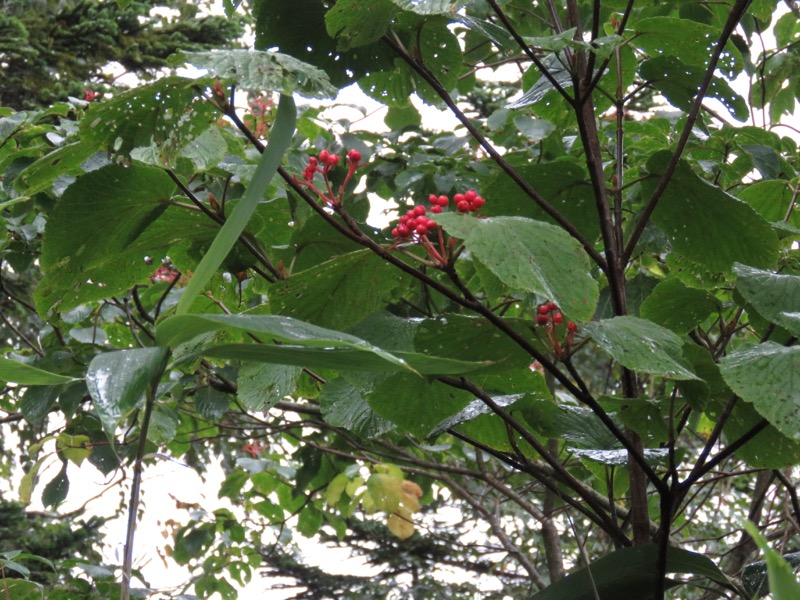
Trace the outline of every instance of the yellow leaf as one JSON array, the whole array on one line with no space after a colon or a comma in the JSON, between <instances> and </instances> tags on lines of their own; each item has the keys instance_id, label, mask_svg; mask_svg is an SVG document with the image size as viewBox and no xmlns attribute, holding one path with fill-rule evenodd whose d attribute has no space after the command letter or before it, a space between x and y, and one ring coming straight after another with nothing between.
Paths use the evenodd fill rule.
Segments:
<instances>
[{"instance_id":1,"label":"yellow leaf","mask_svg":"<svg viewBox=\"0 0 800 600\"><path fill-rule=\"evenodd\" d=\"M405 508L401 508L395 513L390 515L387 520L387 526L392 533L397 537L403 540L410 538L413 534L415 530L415 526L411 518L411 514Z\"/></svg>"}]
</instances>

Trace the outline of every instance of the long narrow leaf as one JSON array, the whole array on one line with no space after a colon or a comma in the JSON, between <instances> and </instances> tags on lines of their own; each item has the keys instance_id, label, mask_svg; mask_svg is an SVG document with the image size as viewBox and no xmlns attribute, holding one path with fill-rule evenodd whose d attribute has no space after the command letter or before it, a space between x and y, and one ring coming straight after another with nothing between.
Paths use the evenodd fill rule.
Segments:
<instances>
[{"instance_id":1,"label":"long narrow leaf","mask_svg":"<svg viewBox=\"0 0 800 600\"><path fill-rule=\"evenodd\" d=\"M176 314L185 314L211 278L220 266L243 232L277 169L283 156L289 147L294 132L296 119L296 107L291 96L282 93L275 121L271 129L267 146L246 191L244 196L231 213L198 266L183 294L176 309Z\"/></svg>"}]
</instances>

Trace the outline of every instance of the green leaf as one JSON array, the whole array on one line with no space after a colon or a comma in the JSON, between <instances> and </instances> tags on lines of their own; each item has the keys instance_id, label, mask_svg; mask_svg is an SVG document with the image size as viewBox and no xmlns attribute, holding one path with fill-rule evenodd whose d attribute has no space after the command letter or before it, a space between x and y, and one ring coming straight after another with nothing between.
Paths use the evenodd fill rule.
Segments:
<instances>
[{"instance_id":1,"label":"green leaf","mask_svg":"<svg viewBox=\"0 0 800 600\"><path fill-rule=\"evenodd\" d=\"M590 338L622 365L634 371L664 375L678 380L698 379L685 365L681 352L682 342L676 334L650 321L635 317L622 316L589 323L581 328L581 333Z\"/></svg>"},{"instance_id":2,"label":"green leaf","mask_svg":"<svg viewBox=\"0 0 800 600\"><path fill-rule=\"evenodd\" d=\"M20 385L57 385L76 381L76 379L71 377L56 374L10 359L4 357L0 357L0 381L19 384Z\"/></svg>"},{"instance_id":3,"label":"green leaf","mask_svg":"<svg viewBox=\"0 0 800 600\"><path fill-rule=\"evenodd\" d=\"M20 403L20 410L26 420L30 422L38 421L47 415L62 390L58 387L50 386L30 386L25 390Z\"/></svg>"},{"instance_id":4,"label":"green leaf","mask_svg":"<svg viewBox=\"0 0 800 600\"><path fill-rule=\"evenodd\" d=\"M164 346L123 350L98 354L91 362L86 377L87 386L94 402L95 410L108 437L112 439L115 430L121 418L134 409L143 406L145 390L158 381L166 365L168 350Z\"/></svg>"},{"instance_id":5,"label":"green leaf","mask_svg":"<svg viewBox=\"0 0 800 600\"><path fill-rule=\"evenodd\" d=\"M452 388L436 381L431 381L410 375L399 373L382 381L365 394L368 403L377 414L418 437L424 437L438 424L445 419L463 409L471 401L472 396L466 392Z\"/></svg>"},{"instance_id":6,"label":"green leaf","mask_svg":"<svg viewBox=\"0 0 800 600\"><path fill-rule=\"evenodd\" d=\"M770 548L768 542L760 533L757 526L748 520L743 523L744 528L764 554L768 575L768 586L759 585L756 591L759 598L767 593L771 593L773 600L793 600L800 597L800 584L794 574L794 570L782 556Z\"/></svg>"},{"instance_id":7,"label":"green leaf","mask_svg":"<svg viewBox=\"0 0 800 600\"><path fill-rule=\"evenodd\" d=\"M644 51L652 57L665 55L679 58L684 64L704 67L719 40L719 33L716 27L692 20L666 16L641 19L632 25L637 34L630 42L634 46ZM732 78L741 71L742 63L740 52L729 44L720 60L720 68L727 78Z\"/></svg>"},{"instance_id":8,"label":"green leaf","mask_svg":"<svg viewBox=\"0 0 800 600\"><path fill-rule=\"evenodd\" d=\"M215 536L215 527L213 523L204 523L200 524L191 524L179 529L175 536L175 546L173 557L176 562L181 565L187 564L191 559L199 557L210 547L214 540Z\"/></svg>"},{"instance_id":9,"label":"green leaf","mask_svg":"<svg viewBox=\"0 0 800 600\"><path fill-rule=\"evenodd\" d=\"M738 193L737 197L746 202L752 207L767 221L771 223L783 221L788 211L790 216L788 222L796 227L800 227L800 212L787 210L792 206L793 188L784 180L769 180L756 182L748 186Z\"/></svg>"},{"instance_id":10,"label":"green leaf","mask_svg":"<svg viewBox=\"0 0 800 600\"><path fill-rule=\"evenodd\" d=\"M762 270L737 263L734 267L734 272L737 276L736 289L755 310L768 321L789 329L793 331L796 326L794 320L782 313L800 312L800 276L776 273Z\"/></svg>"},{"instance_id":11,"label":"green leaf","mask_svg":"<svg viewBox=\"0 0 800 600\"><path fill-rule=\"evenodd\" d=\"M584 447L603 450L619 448L620 444L616 437L599 420L594 412L585 407L557 404L551 399L537 399L529 401L521 405L521 413L533 429L541 435L551 439L561 439L571 445L577 444ZM616 418L612 417L616 423Z\"/></svg>"},{"instance_id":12,"label":"green leaf","mask_svg":"<svg viewBox=\"0 0 800 600\"><path fill-rule=\"evenodd\" d=\"M2 582L4 592L9 600L42 600L45 598L44 593L44 587L40 584L32 581L10 578L5 578Z\"/></svg>"},{"instance_id":13,"label":"green leaf","mask_svg":"<svg viewBox=\"0 0 800 600\"><path fill-rule=\"evenodd\" d=\"M66 460L62 465L60 472L46 485L42 493L42 502L45 507L56 507L66 499L69 489L69 480L67 474L67 464Z\"/></svg>"},{"instance_id":14,"label":"green leaf","mask_svg":"<svg viewBox=\"0 0 800 600\"><path fill-rule=\"evenodd\" d=\"M174 183L163 170L137 165L126 167L110 165L79 177L66 191L47 220L42 247L41 264L44 276L35 293L37 308L43 315L55 308L64 312L85 302L105 298L126 291L153 271L144 261L145 252L131 253L129 248L150 224L162 214L175 187Z\"/></svg>"},{"instance_id":15,"label":"green leaf","mask_svg":"<svg viewBox=\"0 0 800 600\"><path fill-rule=\"evenodd\" d=\"M174 167L185 145L210 127L217 117L216 110L210 102L199 101L201 93L195 80L171 76L117 95L111 99L93 106L81 122L80 127L81 139L98 144L117 154L128 155L135 149L153 148L158 165L169 168Z\"/></svg>"},{"instance_id":16,"label":"green leaf","mask_svg":"<svg viewBox=\"0 0 800 600\"><path fill-rule=\"evenodd\" d=\"M593 191L584 167L570 160L559 160L554 162L537 165L524 165L517 168L518 174L533 186L544 197L590 241L597 239L600 234ZM555 224L551 217L538 207L532 199L520 189L518 185L504 174L498 174L489 179L484 185L487 202L481 213L487 216L522 216Z\"/></svg>"},{"instance_id":17,"label":"green leaf","mask_svg":"<svg viewBox=\"0 0 800 600\"><path fill-rule=\"evenodd\" d=\"M555 88L552 82L545 75L541 75L533 86L518 99L510 103L505 107L508 109L519 109L534 105L543 99L546 94ZM562 52L561 54L549 54L542 62L543 66L550 74L555 81L560 85L563 90L573 86L572 75L566 65L568 64ZM530 68L539 71L538 67L534 65Z\"/></svg>"},{"instance_id":18,"label":"green leaf","mask_svg":"<svg viewBox=\"0 0 800 600\"><path fill-rule=\"evenodd\" d=\"M178 315L186 313L196 298L203 290L208 282L228 255L246 226L279 166L282 159L291 142L295 127L296 110L292 96L281 94L277 115L270 131L269 141L255 172L247 187L245 194L228 217L211 246L203 257L179 301L176 311Z\"/></svg>"},{"instance_id":19,"label":"green leaf","mask_svg":"<svg viewBox=\"0 0 800 600\"><path fill-rule=\"evenodd\" d=\"M677 56L658 56L642 63L639 74L665 96L664 97L675 107L687 112L689 111L697 91L705 76L706 68L705 64L695 66L687 64ZM749 116L749 111L745 100L731 88L727 81L718 77L714 77L708 89L706 96L720 101L735 118L741 122L746 122Z\"/></svg>"},{"instance_id":20,"label":"green leaf","mask_svg":"<svg viewBox=\"0 0 800 600\"><path fill-rule=\"evenodd\" d=\"M194 396L194 403L196 411L204 418L213 421L219 420L227 411L230 407L231 401L231 397L224 393L208 386L198 389Z\"/></svg>"},{"instance_id":21,"label":"green leaf","mask_svg":"<svg viewBox=\"0 0 800 600\"><path fill-rule=\"evenodd\" d=\"M580 244L560 228L543 222L517 217L500 217L480 219L465 215L451 214L435 215L435 219L449 234L462 239L473 257L485 266L499 279L513 290L535 293L542 298L555 302L570 319L581 322L589 320L594 312L598 298L598 285L592 277L590 261Z\"/></svg>"},{"instance_id":22,"label":"green leaf","mask_svg":"<svg viewBox=\"0 0 800 600\"><path fill-rule=\"evenodd\" d=\"M394 429L394 424L379 416L369 405L361 393L345 379L341 377L329 382L323 388L320 397L320 405L324 419L330 425L346 429L363 438L369 438L376 437Z\"/></svg>"},{"instance_id":23,"label":"green leaf","mask_svg":"<svg viewBox=\"0 0 800 600\"><path fill-rule=\"evenodd\" d=\"M292 276L286 280L273 285L270 290L269 299L274 312L327 327L346 329L385 306L395 290L408 287L408 279L394 267L369 250L360 250L336 257Z\"/></svg>"},{"instance_id":24,"label":"green leaf","mask_svg":"<svg viewBox=\"0 0 800 600\"><path fill-rule=\"evenodd\" d=\"M800 347L786 347L770 341L748 349L736 351L723 358L720 362L721 371L725 381L737 395L754 406L758 412L782 433L793 440L800 440Z\"/></svg>"},{"instance_id":25,"label":"green leaf","mask_svg":"<svg viewBox=\"0 0 800 600\"><path fill-rule=\"evenodd\" d=\"M301 367L278 364L245 363L240 367L237 377L237 396L242 405L252 411L266 411L282 399L295 393L298 379L302 372Z\"/></svg>"},{"instance_id":26,"label":"green leaf","mask_svg":"<svg viewBox=\"0 0 800 600\"><path fill-rule=\"evenodd\" d=\"M287 356L303 354L323 360L326 352L332 355L344 353L356 368L361 360L367 361L371 356L402 369L411 369L404 361L385 351L354 336L310 324L287 317L272 315L178 315L165 320L157 327L157 338L166 345L173 346L205 333L226 329L238 329L252 333L268 335L272 341L293 346L257 344L246 344L219 346L214 349L216 354L250 360L273 362L272 357L279 357L283 351ZM298 364L293 361L280 364Z\"/></svg>"},{"instance_id":27,"label":"green leaf","mask_svg":"<svg viewBox=\"0 0 800 600\"><path fill-rule=\"evenodd\" d=\"M14 181L14 187L20 192L30 196L49 189L57 178L66 175L72 175L76 176L84 172L83 165L94 155L98 152L99 144L82 141L66 144L47 154L24 169Z\"/></svg>"},{"instance_id":28,"label":"green leaf","mask_svg":"<svg viewBox=\"0 0 800 600\"><path fill-rule=\"evenodd\" d=\"M605 599L645 600L651 597L656 571L656 563L659 549L657 545L650 544L620 549L595 561L591 565L572 574L530 597L530 600L595 600L599 597ZM667 551L666 573L676 573L697 575L730 588L731 584L727 578L711 560L699 554L670 546ZM670 588L678 582L667 582Z\"/></svg>"},{"instance_id":29,"label":"green leaf","mask_svg":"<svg viewBox=\"0 0 800 600\"><path fill-rule=\"evenodd\" d=\"M749 206L697 176L686 163L680 162L653 214L653 221L667 236L674 251L714 271L729 272L735 262L762 267L770 266L776 261L779 244L778 238L770 225L765 221ZM647 164L648 171L660 177L670 157L670 153L666 151L657 153L651 157ZM658 181L656 176L641 183L645 199L652 194Z\"/></svg>"},{"instance_id":30,"label":"green leaf","mask_svg":"<svg viewBox=\"0 0 800 600\"><path fill-rule=\"evenodd\" d=\"M280 92L284 94L297 93L302 96L321 99L335 97L338 91L331 83L326 73L314 66L279 52L237 49L227 49L205 52L187 52L183 54L187 63L199 69L205 69L212 75L222 80L236 84L237 88L261 92L265 90Z\"/></svg>"},{"instance_id":31,"label":"green leaf","mask_svg":"<svg viewBox=\"0 0 800 600\"><path fill-rule=\"evenodd\" d=\"M273 48L320 68L326 72L335 86L342 87L353 83L365 74L393 67L393 56L388 48L378 42L346 51L338 48L337 41L328 34L325 19L328 8L318 0L255 0L253 11L255 19L256 48L262 49Z\"/></svg>"},{"instance_id":32,"label":"green leaf","mask_svg":"<svg viewBox=\"0 0 800 600\"><path fill-rule=\"evenodd\" d=\"M343 371L369 371L382 372L409 371L420 374L455 375L469 373L488 364L436 357L430 357L420 353L398 352L389 353L373 346L366 348L328 345L323 347L318 346L281 344L275 345L247 343L245 344L226 344L208 347L198 352L204 356L305 367L313 369L331 369Z\"/></svg>"},{"instance_id":33,"label":"green leaf","mask_svg":"<svg viewBox=\"0 0 800 600\"><path fill-rule=\"evenodd\" d=\"M465 2L450 0L392 0L393 3L404 10L411 11L422 15L445 14L455 14L460 6Z\"/></svg>"},{"instance_id":34,"label":"green leaf","mask_svg":"<svg viewBox=\"0 0 800 600\"><path fill-rule=\"evenodd\" d=\"M324 16L328 34L338 40L338 49L347 50L378 41L385 33L392 21L393 15L396 10L391 0L339 0Z\"/></svg>"},{"instance_id":35,"label":"green leaf","mask_svg":"<svg viewBox=\"0 0 800 600\"><path fill-rule=\"evenodd\" d=\"M671 277L658 284L640 306L639 313L641 317L680 334L687 333L720 307L720 303L713 295L706 291L688 287L679 280Z\"/></svg>"}]
</instances>

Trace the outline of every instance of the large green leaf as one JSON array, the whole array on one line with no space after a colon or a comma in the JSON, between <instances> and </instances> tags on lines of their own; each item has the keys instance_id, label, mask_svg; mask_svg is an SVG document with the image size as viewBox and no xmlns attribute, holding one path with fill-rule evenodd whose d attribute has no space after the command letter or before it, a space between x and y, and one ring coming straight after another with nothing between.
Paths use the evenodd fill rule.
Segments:
<instances>
[{"instance_id":1,"label":"large green leaf","mask_svg":"<svg viewBox=\"0 0 800 600\"><path fill-rule=\"evenodd\" d=\"M369 438L381 435L393 429L394 425L377 414L369 405L361 392L344 378L337 378L324 386L320 398L320 405L324 419L330 425L346 429L363 438Z\"/></svg>"},{"instance_id":2,"label":"large green leaf","mask_svg":"<svg viewBox=\"0 0 800 600\"><path fill-rule=\"evenodd\" d=\"M719 308L719 303L713 295L706 291L688 287L679 280L674 278L670 278L659 283L642 303L639 312L640 316L666 328L681 334L686 333L699 324L715 310Z\"/></svg>"},{"instance_id":3,"label":"large green leaf","mask_svg":"<svg viewBox=\"0 0 800 600\"><path fill-rule=\"evenodd\" d=\"M248 410L257 411L265 411L286 397L295 393L298 378L303 371L297 366L291 366L276 364L245 363L240 367L237 377L237 398Z\"/></svg>"},{"instance_id":4,"label":"large green leaf","mask_svg":"<svg viewBox=\"0 0 800 600\"><path fill-rule=\"evenodd\" d=\"M399 427L419 437L427 436L435 426L464 408L472 400L472 394L452 388L436 381L431 381L402 373L398 373L380 382L364 395L370 407L379 415L395 424Z\"/></svg>"},{"instance_id":5,"label":"large green leaf","mask_svg":"<svg viewBox=\"0 0 800 600\"><path fill-rule=\"evenodd\" d=\"M0 357L0 381L16 383L22 385L56 385L76 381L74 378L53 373L10 359L4 357Z\"/></svg>"},{"instance_id":6,"label":"large green leaf","mask_svg":"<svg viewBox=\"0 0 800 600\"><path fill-rule=\"evenodd\" d=\"M43 315L54 308L63 311L88 301L101 299L123 292L146 277L153 269L145 263L146 252L134 257L128 251L129 247L166 208L176 184L162 170L135 164L128 167L110 165L83 175L69 186L48 219L42 244L41 265L44 276L35 293L37 308Z\"/></svg>"},{"instance_id":7,"label":"large green leaf","mask_svg":"<svg viewBox=\"0 0 800 600\"><path fill-rule=\"evenodd\" d=\"M238 240L263 197L264 192L277 170L284 155L290 144L295 129L296 111L294 101L290 95L282 94L275 120L271 128L268 144L249 183L244 196L237 204L226 220L211 246L203 257L185 290L176 308L178 315L187 312L195 299L201 292L228 255Z\"/></svg>"},{"instance_id":8,"label":"large green leaf","mask_svg":"<svg viewBox=\"0 0 800 600\"><path fill-rule=\"evenodd\" d=\"M162 322L157 329L157 336L161 343L173 347L205 333L236 329L265 337L276 344L236 344L212 345L196 350L204 355L315 368L328 368L349 370L386 371L404 370L424 374L463 374L491 365L490 361L479 362L440 357L409 351L397 351L389 352L358 337L291 318L275 315L182 315L169 318Z\"/></svg>"},{"instance_id":9,"label":"large green leaf","mask_svg":"<svg viewBox=\"0 0 800 600\"><path fill-rule=\"evenodd\" d=\"M551 585L542 591L530 596L530 600L589 600L604 599L647 600L652 597L655 582L656 564L659 550L658 546L653 544L623 548L603 557L582 569ZM705 556L679 548L669 547L667 551L666 574L675 573L698 575L730 588L732 584L713 562ZM673 581L668 583L668 587L673 587L679 583Z\"/></svg>"},{"instance_id":10,"label":"large green leaf","mask_svg":"<svg viewBox=\"0 0 800 600\"><path fill-rule=\"evenodd\" d=\"M325 21L326 6L317 0L255 0L253 10L255 20L256 48L263 49L274 48L324 70L329 76L333 84L340 87L353 83L364 74L384 69L392 69L393 57L389 50L380 43L370 44L349 50L339 50L337 41L328 33Z\"/></svg>"},{"instance_id":11,"label":"large green leaf","mask_svg":"<svg viewBox=\"0 0 800 600\"><path fill-rule=\"evenodd\" d=\"M791 439L800 440L800 347L786 347L769 341L751 348L734 352L722 359L720 364L723 378L735 393L755 407L757 411L782 433Z\"/></svg>"},{"instance_id":12,"label":"large green leaf","mask_svg":"<svg viewBox=\"0 0 800 600\"><path fill-rule=\"evenodd\" d=\"M143 406L146 389L158 381L166 365L168 349L164 347L151 347L122 350L98 354L91 361L86 377L87 386L93 400L95 410L108 437L112 439L115 430L121 418L134 409Z\"/></svg>"},{"instance_id":13,"label":"large green leaf","mask_svg":"<svg viewBox=\"0 0 800 600\"><path fill-rule=\"evenodd\" d=\"M339 50L347 50L378 41L385 33L392 21L396 8L391 0L338 0L325 15L325 21L328 33L332 37L337 39Z\"/></svg>"},{"instance_id":14,"label":"large green leaf","mask_svg":"<svg viewBox=\"0 0 800 600\"><path fill-rule=\"evenodd\" d=\"M594 240L600 235L594 194L584 167L570 160L560 160L554 162L536 165L525 165L517 168L517 173L536 188L539 193L589 240ZM504 173L494 174L483 186L487 202L481 213L487 216L523 216L556 224L553 220L526 194L511 180Z\"/></svg>"},{"instance_id":15,"label":"large green leaf","mask_svg":"<svg viewBox=\"0 0 800 600\"><path fill-rule=\"evenodd\" d=\"M652 322L635 317L621 316L586 324L581 330L582 334L593 339L595 343L608 353L623 366L635 371L664 375L678 380L697 379L696 375L692 373L686 365L681 352L682 342L675 333Z\"/></svg>"},{"instance_id":16,"label":"large green leaf","mask_svg":"<svg viewBox=\"0 0 800 600\"><path fill-rule=\"evenodd\" d=\"M788 223L796 227L800 227L800 211L788 209L792 206L793 188L787 180L767 180L753 183L737 193L737 197L746 202L752 207L767 221L773 223L783 221L788 211L789 217Z\"/></svg>"},{"instance_id":17,"label":"large green leaf","mask_svg":"<svg viewBox=\"0 0 800 600\"><path fill-rule=\"evenodd\" d=\"M465 215L451 214L441 214L434 217L450 235L461 238L473 257L485 266L499 279L513 290L535 293L543 299L554 301L571 320L586 321L593 315L598 299L598 285L591 275L591 266L587 255L579 243L558 227L535 220L518 217L500 217L480 219Z\"/></svg>"},{"instance_id":18,"label":"large green leaf","mask_svg":"<svg viewBox=\"0 0 800 600\"><path fill-rule=\"evenodd\" d=\"M394 291L408 285L408 280L396 269L369 250L362 250L342 255L294 275L270 288L269 300L274 312L310 322L326 327L345 329L357 323L367 316L384 307Z\"/></svg>"},{"instance_id":19,"label":"large green leaf","mask_svg":"<svg viewBox=\"0 0 800 600\"><path fill-rule=\"evenodd\" d=\"M78 176L86 170L86 164L89 159L98 152L99 144L82 140L67 144L47 154L24 169L14 181L14 187L20 192L30 196L50 188L57 178L63 176Z\"/></svg>"},{"instance_id":20,"label":"large green leaf","mask_svg":"<svg viewBox=\"0 0 800 600\"><path fill-rule=\"evenodd\" d=\"M653 221L667 236L674 251L714 271L729 272L736 261L760 267L769 267L776 261L779 244L778 238L770 225L748 205L697 176L686 163L680 162L653 214ZM658 152L647 163L648 171L657 176L641 182L645 199L651 195L670 158L670 152Z\"/></svg>"},{"instance_id":21,"label":"large green leaf","mask_svg":"<svg viewBox=\"0 0 800 600\"><path fill-rule=\"evenodd\" d=\"M31 581L23 579L7 578L3 578L3 588L8 600L43 600L45 597L44 588L41 584Z\"/></svg>"},{"instance_id":22,"label":"large green leaf","mask_svg":"<svg viewBox=\"0 0 800 600\"><path fill-rule=\"evenodd\" d=\"M209 102L200 102L201 91L195 80L171 76L120 94L109 100L93 106L81 122L80 129L82 139L102 145L107 149L116 153L127 155L135 149L153 148L159 166L170 167L175 165L185 145L197 137L214 123L217 116L215 108Z\"/></svg>"},{"instance_id":23,"label":"large green leaf","mask_svg":"<svg viewBox=\"0 0 800 600\"><path fill-rule=\"evenodd\" d=\"M324 71L281 52L235 49L226 49L206 52L188 52L184 54L186 62L200 69L205 69L212 75L224 81L235 83L238 88L261 92L265 90L276 91L287 94L297 93L303 96L315 98L333 98L337 92Z\"/></svg>"},{"instance_id":24,"label":"large green leaf","mask_svg":"<svg viewBox=\"0 0 800 600\"><path fill-rule=\"evenodd\" d=\"M632 25L637 34L629 41L632 45L647 52L651 56L666 56L679 57L682 62L694 66L705 66L718 40L719 32L716 27L693 20L665 16L642 19ZM732 78L742 70L742 60L739 51L729 44L720 61L720 68L727 77Z\"/></svg>"},{"instance_id":25,"label":"large green leaf","mask_svg":"<svg viewBox=\"0 0 800 600\"><path fill-rule=\"evenodd\" d=\"M771 322L790 329L796 327L793 319L781 313L800 312L800 276L776 273L765 271L744 265L738 264L733 267L737 278L736 288L741 294L755 309L762 317Z\"/></svg>"},{"instance_id":26,"label":"large green leaf","mask_svg":"<svg viewBox=\"0 0 800 600\"><path fill-rule=\"evenodd\" d=\"M704 78L706 69L705 65L699 66L688 65L677 56L658 56L644 62L640 69L641 76L662 93L667 100L675 107L688 112L691 106L698 89ZM708 89L707 97L714 98L720 101L737 120L744 122L749 118L749 112L745 100L731 88L725 80L719 77L714 77Z\"/></svg>"},{"instance_id":27,"label":"large green leaf","mask_svg":"<svg viewBox=\"0 0 800 600\"><path fill-rule=\"evenodd\" d=\"M242 359L286 364L299 364L295 362L282 363L278 360L266 360L270 355L279 356L282 351L288 355L297 354L296 348L319 349L308 353L308 356L345 354L355 367L362 361L368 361L372 355L385 363L404 369L411 369L405 361L355 336L324 328L288 317L273 315L178 315L165 320L157 327L157 338L166 346L174 346L205 333L221 330L236 329L267 337L270 342L289 345L253 344L242 344L217 347L217 355L225 347L228 356L235 354L241 358L241 353L251 353L253 357Z\"/></svg>"}]
</instances>

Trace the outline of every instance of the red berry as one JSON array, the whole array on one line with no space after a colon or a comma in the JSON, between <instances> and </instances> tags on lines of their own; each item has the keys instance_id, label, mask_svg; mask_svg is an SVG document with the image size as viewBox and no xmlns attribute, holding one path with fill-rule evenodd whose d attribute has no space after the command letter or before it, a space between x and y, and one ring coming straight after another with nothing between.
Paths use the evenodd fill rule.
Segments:
<instances>
[{"instance_id":1,"label":"red berry","mask_svg":"<svg viewBox=\"0 0 800 600\"><path fill-rule=\"evenodd\" d=\"M352 149L348 152L347 156L349 161L356 164L359 163L362 158L362 155L358 150Z\"/></svg>"},{"instance_id":2,"label":"red berry","mask_svg":"<svg viewBox=\"0 0 800 600\"><path fill-rule=\"evenodd\" d=\"M460 212L464 213L468 213L470 210L470 203L465 200L463 201L458 203L457 206L457 210Z\"/></svg>"},{"instance_id":3,"label":"red berry","mask_svg":"<svg viewBox=\"0 0 800 600\"><path fill-rule=\"evenodd\" d=\"M408 230L413 230L417 228L418 223L417 219L413 218L409 218L405 223L405 225L410 229Z\"/></svg>"},{"instance_id":4,"label":"red berry","mask_svg":"<svg viewBox=\"0 0 800 600\"><path fill-rule=\"evenodd\" d=\"M316 167L318 164L318 160L317 158L312 156L313 157L309 157L308 163L310 167L311 166Z\"/></svg>"},{"instance_id":5,"label":"red berry","mask_svg":"<svg viewBox=\"0 0 800 600\"><path fill-rule=\"evenodd\" d=\"M401 236L405 236L409 235L410 231L410 229L407 225L403 224L399 224L396 230Z\"/></svg>"},{"instance_id":6,"label":"red berry","mask_svg":"<svg viewBox=\"0 0 800 600\"><path fill-rule=\"evenodd\" d=\"M319 153L319 160L323 162L323 163L327 163L328 160L330 156L330 154L328 150L324 150Z\"/></svg>"},{"instance_id":7,"label":"red berry","mask_svg":"<svg viewBox=\"0 0 800 600\"><path fill-rule=\"evenodd\" d=\"M477 192L476 191L471 189L472 190L468 190L465 194L465 198L468 202L472 202L476 197L477 196Z\"/></svg>"},{"instance_id":8,"label":"red berry","mask_svg":"<svg viewBox=\"0 0 800 600\"><path fill-rule=\"evenodd\" d=\"M335 167L339 162L339 156L334 154L332 154L327 158L326 163L329 167Z\"/></svg>"},{"instance_id":9,"label":"red berry","mask_svg":"<svg viewBox=\"0 0 800 600\"><path fill-rule=\"evenodd\" d=\"M444 195L440 195L438 198L438 205L442 207L448 206L449 202L449 201L448 197Z\"/></svg>"},{"instance_id":10,"label":"red berry","mask_svg":"<svg viewBox=\"0 0 800 600\"><path fill-rule=\"evenodd\" d=\"M428 201L431 204L437 205L438 203L438 197L434 194L429 194Z\"/></svg>"},{"instance_id":11,"label":"red berry","mask_svg":"<svg viewBox=\"0 0 800 600\"><path fill-rule=\"evenodd\" d=\"M454 195L453 200L456 204L458 204L466 200L466 198L464 194L462 194L458 193Z\"/></svg>"},{"instance_id":12,"label":"red berry","mask_svg":"<svg viewBox=\"0 0 800 600\"><path fill-rule=\"evenodd\" d=\"M485 201L483 197L477 196L470 202L470 206L472 211L476 211L485 205Z\"/></svg>"},{"instance_id":13,"label":"red berry","mask_svg":"<svg viewBox=\"0 0 800 600\"><path fill-rule=\"evenodd\" d=\"M536 321L538 325L543 326L547 325L549 320L547 315L545 314L540 314L538 315L537 316Z\"/></svg>"},{"instance_id":14,"label":"red berry","mask_svg":"<svg viewBox=\"0 0 800 600\"><path fill-rule=\"evenodd\" d=\"M414 214L418 217L423 215L426 214L426 209L424 206L421 205L417 206L413 209Z\"/></svg>"},{"instance_id":15,"label":"red berry","mask_svg":"<svg viewBox=\"0 0 800 600\"><path fill-rule=\"evenodd\" d=\"M442 213L443 210L441 206L437 205L435 205L431 207L430 212L433 213L437 214Z\"/></svg>"},{"instance_id":16,"label":"red berry","mask_svg":"<svg viewBox=\"0 0 800 600\"><path fill-rule=\"evenodd\" d=\"M421 224L417 226L415 231L418 235L423 236L427 234L428 233L428 229L426 225Z\"/></svg>"},{"instance_id":17,"label":"red berry","mask_svg":"<svg viewBox=\"0 0 800 600\"><path fill-rule=\"evenodd\" d=\"M538 307L538 313L541 315L546 315L550 312L550 308L548 304L543 304Z\"/></svg>"},{"instance_id":18,"label":"red berry","mask_svg":"<svg viewBox=\"0 0 800 600\"><path fill-rule=\"evenodd\" d=\"M399 232L399 227L395 227L397 228L392 229L391 234L394 238L400 237L401 234Z\"/></svg>"},{"instance_id":19,"label":"red berry","mask_svg":"<svg viewBox=\"0 0 800 600\"><path fill-rule=\"evenodd\" d=\"M558 306L553 302L552 301L547 304L549 308L549 310L558 310Z\"/></svg>"},{"instance_id":20,"label":"red berry","mask_svg":"<svg viewBox=\"0 0 800 600\"><path fill-rule=\"evenodd\" d=\"M555 324L561 324L563 321L563 317L562 313L556 311L553 315L553 320Z\"/></svg>"},{"instance_id":21,"label":"red berry","mask_svg":"<svg viewBox=\"0 0 800 600\"><path fill-rule=\"evenodd\" d=\"M576 332L578 328L576 324L575 323L571 321L567 323L567 329L570 333L574 333Z\"/></svg>"}]
</instances>

